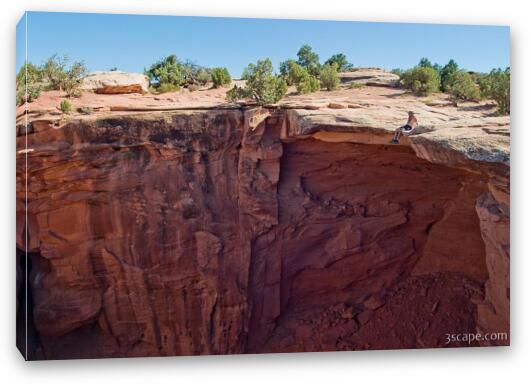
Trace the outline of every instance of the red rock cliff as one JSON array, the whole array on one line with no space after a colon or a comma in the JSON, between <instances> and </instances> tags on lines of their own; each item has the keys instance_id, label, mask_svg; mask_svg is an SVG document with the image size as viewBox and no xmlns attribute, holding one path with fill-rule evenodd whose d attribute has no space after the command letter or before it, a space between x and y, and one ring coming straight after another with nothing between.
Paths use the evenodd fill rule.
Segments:
<instances>
[{"instance_id":1,"label":"red rock cliff","mask_svg":"<svg viewBox=\"0 0 531 384\"><path fill-rule=\"evenodd\" d=\"M24 249L28 250L30 357L37 358L140 356L438 347L445 346L445 333L508 332L508 167L503 161L473 158L472 151L456 148L447 134L442 141L433 132L409 138L404 146L387 146L388 138L365 122L337 120L300 110L254 108L131 114L61 121L34 120L26 132L19 125L17 176L17 245L20 287L24 286Z\"/></svg>"}]
</instances>

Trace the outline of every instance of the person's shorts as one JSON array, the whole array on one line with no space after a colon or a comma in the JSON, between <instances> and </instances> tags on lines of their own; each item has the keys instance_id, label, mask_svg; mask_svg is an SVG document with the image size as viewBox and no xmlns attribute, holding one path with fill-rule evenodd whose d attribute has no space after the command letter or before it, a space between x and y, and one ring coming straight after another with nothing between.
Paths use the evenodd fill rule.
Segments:
<instances>
[{"instance_id":1,"label":"person's shorts","mask_svg":"<svg viewBox=\"0 0 531 384\"><path fill-rule=\"evenodd\" d=\"M402 127L403 131L408 132L412 130L413 129L411 125L407 124Z\"/></svg>"}]
</instances>

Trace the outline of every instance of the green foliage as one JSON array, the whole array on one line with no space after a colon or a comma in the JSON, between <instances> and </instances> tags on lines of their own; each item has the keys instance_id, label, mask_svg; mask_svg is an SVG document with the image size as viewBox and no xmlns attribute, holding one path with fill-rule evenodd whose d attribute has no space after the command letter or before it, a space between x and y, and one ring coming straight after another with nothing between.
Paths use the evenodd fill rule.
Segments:
<instances>
[{"instance_id":1,"label":"green foliage","mask_svg":"<svg viewBox=\"0 0 531 384\"><path fill-rule=\"evenodd\" d=\"M309 73L305 72L305 73L300 80L296 85L297 91L300 94L306 94L314 92L320 90L321 83L319 79L314 76L310 75Z\"/></svg>"},{"instance_id":2,"label":"green foliage","mask_svg":"<svg viewBox=\"0 0 531 384\"><path fill-rule=\"evenodd\" d=\"M79 95L83 77L87 74L87 69L82 61L77 61L68 66L69 59L66 55L61 56L54 54L40 67L35 66L34 64L28 63L23 66L17 75L17 104L26 101L30 102L39 97L40 93L44 88L50 90L62 90L70 97ZM26 74L27 76L27 94L26 91Z\"/></svg>"},{"instance_id":3,"label":"green foliage","mask_svg":"<svg viewBox=\"0 0 531 384\"><path fill-rule=\"evenodd\" d=\"M306 44L302 46L299 50L297 54L298 58L298 64L306 69L311 75L316 76L319 74L320 69L320 65L319 58L318 54L314 52L310 46Z\"/></svg>"},{"instance_id":4,"label":"green foliage","mask_svg":"<svg viewBox=\"0 0 531 384\"><path fill-rule=\"evenodd\" d=\"M401 77L405 71L402 69L398 68L395 68L390 71L390 72Z\"/></svg>"},{"instance_id":5,"label":"green foliage","mask_svg":"<svg viewBox=\"0 0 531 384\"><path fill-rule=\"evenodd\" d=\"M43 78L48 84L48 89L55 90L62 90L62 88L66 78L66 69L68 62L68 57L65 55L59 56L58 54L54 54L44 63L41 69L42 71Z\"/></svg>"},{"instance_id":6,"label":"green foliage","mask_svg":"<svg viewBox=\"0 0 531 384\"><path fill-rule=\"evenodd\" d=\"M245 89L236 85L234 85L231 89L227 91L226 96L227 100L231 101L232 102L236 102L239 100L252 97L250 96L250 92L249 91Z\"/></svg>"},{"instance_id":7,"label":"green foliage","mask_svg":"<svg viewBox=\"0 0 531 384\"><path fill-rule=\"evenodd\" d=\"M74 62L71 66L67 71L63 81L62 88L66 93L70 97L75 97L79 96L83 78L87 75L87 70L83 62Z\"/></svg>"},{"instance_id":8,"label":"green foliage","mask_svg":"<svg viewBox=\"0 0 531 384\"><path fill-rule=\"evenodd\" d=\"M35 65L30 62L25 62L19 71L17 75L16 80L17 87L26 85L26 79L28 84L33 83L38 83L42 81L42 72L39 67Z\"/></svg>"},{"instance_id":9,"label":"green foliage","mask_svg":"<svg viewBox=\"0 0 531 384\"><path fill-rule=\"evenodd\" d=\"M118 71L118 68L116 67L112 67L112 69L111 67L109 71Z\"/></svg>"},{"instance_id":10,"label":"green foliage","mask_svg":"<svg viewBox=\"0 0 531 384\"><path fill-rule=\"evenodd\" d=\"M331 64L336 64L338 69L338 72L345 72L350 71L353 69L353 65L347 61L346 55L342 53L338 53L330 57L325 63L326 64L333 65Z\"/></svg>"},{"instance_id":11,"label":"green foliage","mask_svg":"<svg viewBox=\"0 0 531 384\"><path fill-rule=\"evenodd\" d=\"M468 72L474 81L475 83L479 85L482 78L486 76L486 74L478 72L472 71L470 71Z\"/></svg>"},{"instance_id":12,"label":"green foliage","mask_svg":"<svg viewBox=\"0 0 531 384\"><path fill-rule=\"evenodd\" d=\"M418 64L418 67L427 68L432 68L432 64L430 60L428 58L424 57L422 58L421 58Z\"/></svg>"},{"instance_id":13,"label":"green foliage","mask_svg":"<svg viewBox=\"0 0 531 384\"><path fill-rule=\"evenodd\" d=\"M88 73L85 64L81 61L74 62L68 67L69 60L66 55L60 56L54 53L43 65L41 69L43 78L48 84L48 89L55 90L64 90L69 97L78 96L83 77Z\"/></svg>"},{"instance_id":14,"label":"green foliage","mask_svg":"<svg viewBox=\"0 0 531 384\"><path fill-rule=\"evenodd\" d=\"M179 88L185 81L184 75L182 69L182 65L178 60L176 55L172 54L156 62L147 70L145 70L145 75L149 78L151 85L159 88L163 86L169 87L170 86Z\"/></svg>"},{"instance_id":15,"label":"green foliage","mask_svg":"<svg viewBox=\"0 0 531 384\"><path fill-rule=\"evenodd\" d=\"M231 77L229 72L227 68L216 67L218 68L213 68L212 71L211 76L214 88L217 88L222 86L229 85L231 82Z\"/></svg>"},{"instance_id":16,"label":"green foliage","mask_svg":"<svg viewBox=\"0 0 531 384\"><path fill-rule=\"evenodd\" d=\"M159 87L154 88L155 92L152 93L162 93L177 92L182 88L178 85L176 85L167 83L163 83L158 86Z\"/></svg>"},{"instance_id":17,"label":"green foliage","mask_svg":"<svg viewBox=\"0 0 531 384\"><path fill-rule=\"evenodd\" d=\"M286 80L289 86L290 85L297 85L303 80L310 76L307 70L296 62L292 60L289 64L289 70L288 75Z\"/></svg>"},{"instance_id":18,"label":"green foliage","mask_svg":"<svg viewBox=\"0 0 531 384\"><path fill-rule=\"evenodd\" d=\"M438 92L440 88L440 78L438 72L434 68L425 66L418 66L404 72L401 77L400 80L404 87L419 95L426 95L433 92Z\"/></svg>"},{"instance_id":19,"label":"green foliage","mask_svg":"<svg viewBox=\"0 0 531 384\"><path fill-rule=\"evenodd\" d=\"M480 97L480 91L478 85L474 81L470 74L463 70L453 72L447 82L447 91L450 95L453 102L457 106L458 101L478 100Z\"/></svg>"},{"instance_id":20,"label":"green foliage","mask_svg":"<svg viewBox=\"0 0 531 384\"><path fill-rule=\"evenodd\" d=\"M16 94L16 105L24 104L26 102L30 103L31 102L35 101L39 96L40 98L41 90L42 90L40 86L35 86L37 87L28 87L27 92L26 92L25 88L23 88L17 89Z\"/></svg>"},{"instance_id":21,"label":"green foliage","mask_svg":"<svg viewBox=\"0 0 531 384\"><path fill-rule=\"evenodd\" d=\"M305 94L318 91L320 88L320 82L318 78L312 75L303 67L294 60L288 60L280 64L281 77L285 80L288 85L295 85L299 94Z\"/></svg>"},{"instance_id":22,"label":"green foliage","mask_svg":"<svg viewBox=\"0 0 531 384\"><path fill-rule=\"evenodd\" d=\"M72 105L70 101L66 99L62 100L59 106L59 109L64 113L69 113L72 109Z\"/></svg>"},{"instance_id":23,"label":"green foliage","mask_svg":"<svg viewBox=\"0 0 531 384\"><path fill-rule=\"evenodd\" d=\"M441 90L444 92L448 92L450 81L451 78L453 74L457 72L459 68L457 63L452 59L443 67L442 68L439 74L440 74L441 84Z\"/></svg>"},{"instance_id":24,"label":"green foliage","mask_svg":"<svg viewBox=\"0 0 531 384\"><path fill-rule=\"evenodd\" d=\"M205 86L211 79L211 71L190 61L187 61L181 64L181 71L183 78L183 82L178 84L183 86L196 85Z\"/></svg>"},{"instance_id":25,"label":"green foliage","mask_svg":"<svg viewBox=\"0 0 531 384\"><path fill-rule=\"evenodd\" d=\"M431 62L428 58L422 57L419 62L418 67L427 68L431 68L438 72L440 72L442 68L441 67L438 63L432 64Z\"/></svg>"},{"instance_id":26,"label":"green foliage","mask_svg":"<svg viewBox=\"0 0 531 384\"><path fill-rule=\"evenodd\" d=\"M285 80L279 77L273 75L273 67L270 59L259 60L256 64L249 64L242 75L242 79L246 80L246 84L244 88L235 85L232 89L227 92L227 98L234 102L240 99L253 99L260 105L272 104L276 103L284 96L287 91L287 85Z\"/></svg>"},{"instance_id":27,"label":"green foliage","mask_svg":"<svg viewBox=\"0 0 531 384\"><path fill-rule=\"evenodd\" d=\"M320 72L320 77L321 85L329 91L334 90L338 88L340 83L337 69L337 65L335 63L331 65L327 64L323 65Z\"/></svg>"},{"instance_id":28,"label":"green foliage","mask_svg":"<svg viewBox=\"0 0 531 384\"><path fill-rule=\"evenodd\" d=\"M181 62L176 55L172 54L152 64L150 68L144 72L149 79L151 85L150 89L160 93L177 91L183 86L190 88L197 89L201 86L205 85L212 80L211 75L211 70L196 64L190 61Z\"/></svg>"},{"instance_id":29,"label":"green foliage","mask_svg":"<svg viewBox=\"0 0 531 384\"><path fill-rule=\"evenodd\" d=\"M295 85L290 81L289 76L289 74L290 70L293 65L298 65L297 61L290 59L285 61L284 61L279 64L279 68L280 76L286 81L288 85Z\"/></svg>"},{"instance_id":30,"label":"green foliage","mask_svg":"<svg viewBox=\"0 0 531 384\"><path fill-rule=\"evenodd\" d=\"M195 74L195 80L198 84L203 86L207 84L208 82L212 80L211 75L211 70L202 67L202 68L198 70Z\"/></svg>"},{"instance_id":31,"label":"green foliage","mask_svg":"<svg viewBox=\"0 0 531 384\"><path fill-rule=\"evenodd\" d=\"M479 82L481 93L483 97L492 99L496 101L498 105L498 112L501 114L510 114L510 69L509 67L504 70L499 69L494 69L487 75L482 77Z\"/></svg>"},{"instance_id":32,"label":"green foliage","mask_svg":"<svg viewBox=\"0 0 531 384\"><path fill-rule=\"evenodd\" d=\"M42 71L35 65L26 61L19 71L16 77L16 105L27 102L31 102L37 99L40 95L42 88L41 84L42 80Z\"/></svg>"}]
</instances>

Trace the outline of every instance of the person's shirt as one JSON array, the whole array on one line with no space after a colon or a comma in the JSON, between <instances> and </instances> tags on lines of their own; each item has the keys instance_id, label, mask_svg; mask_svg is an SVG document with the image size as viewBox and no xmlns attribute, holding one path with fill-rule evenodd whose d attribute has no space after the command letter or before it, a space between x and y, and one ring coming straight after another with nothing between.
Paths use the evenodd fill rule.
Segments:
<instances>
[{"instance_id":1,"label":"person's shirt","mask_svg":"<svg viewBox=\"0 0 531 384\"><path fill-rule=\"evenodd\" d=\"M415 116L414 115L410 115L407 122L407 125L411 126L412 128L416 128L418 126L418 122Z\"/></svg>"}]
</instances>

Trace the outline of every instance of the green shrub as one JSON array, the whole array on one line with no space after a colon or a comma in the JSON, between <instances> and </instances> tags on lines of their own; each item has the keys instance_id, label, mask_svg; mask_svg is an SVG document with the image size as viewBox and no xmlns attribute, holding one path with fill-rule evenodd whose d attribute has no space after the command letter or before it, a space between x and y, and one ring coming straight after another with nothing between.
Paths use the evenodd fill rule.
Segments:
<instances>
[{"instance_id":1,"label":"green shrub","mask_svg":"<svg viewBox=\"0 0 531 384\"><path fill-rule=\"evenodd\" d=\"M419 95L426 95L433 92L438 92L440 88L440 80L438 72L434 68L425 66L425 67L418 66L404 72L401 77L400 80L403 86Z\"/></svg>"},{"instance_id":2,"label":"green shrub","mask_svg":"<svg viewBox=\"0 0 531 384\"><path fill-rule=\"evenodd\" d=\"M42 71L43 78L48 84L48 89L53 90L61 90L66 79L66 69L68 61L68 57L65 55L60 56L56 54L54 54L44 63L41 69Z\"/></svg>"},{"instance_id":3,"label":"green shrub","mask_svg":"<svg viewBox=\"0 0 531 384\"><path fill-rule=\"evenodd\" d=\"M232 102L236 102L239 100L247 98L251 98L250 93L244 88L234 85L231 89L226 92L226 99Z\"/></svg>"},{"instance_id":4,"label":"green shrub","mask_svg":"<svg viewBox=\"0 0 531 384\"><path fill-rule=\"evenodd\" d=\"M182 86L191 87L197 89L211 81L211 70L196 64L190 61L181 62L176 55L172 54L152 64L149 69L144 71L145 75L149 78L151 87L155 88L160 93L178 91Z\"/></svg>"},{"instance_id":5,"label":"green shrub","mask_svg":"<svg viewBox=\"0 0 531 384\"><path fill-rule=\"evenodd\" d=\"M449 84L450 84L450 80L453 74L457 72L459 68L457 63L453 60L451 60L441 69L440 73L441 85L441 90L444 92L448 92Z\"/></svg>"},{"instance_id":6,"label":"green shrub","mask_svg":"<svg viewBox=\"0 0 531 384\"><path fill-rule=\"evenodd\" d=\"M308 71L311 75L316 76L319 74L320 68L319 58L318 54L314 52L310 46L306 44L301 47L297 53L298 59L297 63Z\"/></svg>"},{"instance_id":7,"label":"green shrub","mask_svg":"<svg viewBox=\"0 0 531 384\"><path fill-rule=\"evenodd\" d=\"M185 81L182 68L182 65L177 58L177 56L172 54L156 62L147 70L145 70L145 75L149 78L151 85L152 85L158 88L164 85L167 87L171 86L179 88Z\"/></svg>"},{"instance_id":8,"label":"green shrub","mask_svg":"<svg viewBox=\"0 0 531 384\"><path fill-rule=\"evenodd\" d=\"M61 56L54 54L42 66L41 70L43 78L48 84L48 89L55 90L62 90L66 92L67 96L71 97L79 95L83 77L87 75L87 70L85 64L81 61L74 62L69 68L68 66L69 58L65 55Z\"/></svg>"},{"instance_id":9,"label":"green shrub","mask_svg":"<svg viewBox=\"0 0 531 384\"><path fill-rule=\"evenodd\" d=\"M428 58L424 57L422 58L421 58L418 64L419 67L427 68L431 68L433 67L431 62Z\"/></svg>"},{"instance_id":10,"label":"green shrub","mask_svg":"<svg viewBox=\"0 0 531 384\"><path fill-rule=\"evenodd\" d=\"M246 80L246 84L244 88L235 85L232 89L227 92L227 98L231 101L236 101L240 99L252 99L260 105L273 104L278 102L285 94L287 90L287 85L284 79L273 75L273 67L270 59L259 60L256 64L249 64L242 75L242 79Z\"/></svg>"},{"instance_id":11,"label":"green shrub","mask_svg":"<svg viewBox=\"0 0 531 384\"><path fill-rule=\"evenodd\" d=\"M179 85L198 85L203 86L207 84L211 79L211 71L205 68L190 61L185 61L184 63L180 64L181 68L181 72L183 77L183 82Z\"/></svg>"},{"instance_id":12,"label":"green shrub","mask_svg":"<svg viewBox=\"0 0 531 384\"><path fill-rule=\"evenodd\" d=\"M41 84L42 80L42 71L35 65L26 61L19 71L16 77L16 106L26 102L31 102L37 99L40 95L42 88Z\"/></svg>"},{"instance_id":13,"label":"green shrub","mask_svg":"<svg viewBox=\"0 0 531 384\"><path fill-rule=\"evenodd\" d=\"M352 71L354 67L353 66L352 64L347 61L346 55L342 53L338 53L330 57L325 63L326 64L333 65L331 64L336 64L339 72L343 72Z\"/></svg>"},{"instance_id":14,"label":"green shrub","mask_svg":"<svg viewBox=\"0 0 531 384\"><path fill-rule=\"evenodd\" d=\"M320 72L320 77L321 85L329 91L334 90L338 88L340 83L338 74L337 70L337 66L335 63L331 65L327 64L323 65Z\"/></svg>"},{"instance_id":15,"label":"green shrub","mask_svg":"<svg viewBox=\"0 0 531 384\"><path fill-rule=\"evenodd\" d=\"M205 85L212 80L211 74L211 70L201 67L195 74L195 81L199 84L203 86Z\"/></svg>"},{"instance_id":16,"label":"green shrub","mask_svg":"<svg viewBox=\"0 0 531 384\"><path fill-rule=\"evenodd\" d=\"M310 76L311 76L307 70L296 62L291 62L290 65L288 76L288 81L287 79L288 84L295 85L297 86L301 81L306 80Z\"/></svg>"},{"instance_id":17,"label":"green shrub","mask_svg":"<svg viewBox=\"0 0 531 384\"><path fill-rule=\"evenodd\" d=\"M212 71L211 76L214 88L218 88L222 86L229 85L231 82L231 77L229 72L227 68L216 67L218 68L213 68Z\"/></svg>"},{"instance_id":18,"label":"green shrub","mask_svg":"<svg viewBox=\"0 0 531 384\"><path fill-rule=\"evenodd\" d=\"M305 72L305 74L296 85L297 91L300 94L306 94L318 91L320 90L321 83L319 79Z\"/></svg>"},{"instance_id":19,"label":"green shrub","mask_svg":"<svg viewBox=\"0 0 531 384\"><path fill-rule=\"evenodd\" d=\"M62 100L59 106L59 109L64 113L69 113L72 109L72 105L70 101L65 99L66 100Z\"/></svg>"},{"instance_id":20,"label":"green shrub","mask_svg":"<svg viewBox=\"0 0 531 384\"><path fill-rule=\"evenodd\" d=\"M38 97L40 97L41 92L41 88L37 86L38 87L32 88L34 87L28 87L27 93L24 88L17 89L16 94L16 104L17 106L25 103L26 102L30 103L31 102L35 101Z\"/></svg>"},{"instance_id":21,"label":"green shrub","mask_svg":"<svg viewBox=\"0 0 531 384\"><path fill-rule=\"evenodd\" d=\"M509 67L504 70L499 69L493 69L489 74L482 77L479 82L481 93L483 97L495 100L498 105L498 112L501 114L510 114L510 69Z\"/></svg>"},{"instance_id":22,"label":"green shrub","mask_svg":"<svg viewBox=\"0 0 531 384\"><path fill-rule=\"evenodd\" d=\"M421 58L419 62L418 67L427 68L431 68L438 72L438 74L441 70L441 66L438 64L437 63L433 64L431 62L429 59L424 57L425 58Z\"/></svg>"},{"instance_id":23,"label":"green shrub","mask_svg":"<svg viewBox=\"0 0 531 384\"><path fill-rule=\"evenodd\" d=\"M320 82L318 78L312 75L303 67L294 60L288 60L280 64L281 75L288 85L295 85L299 94L305 94L318 91L320 88Z\"/></svg>"},{"instance_id":24,"label":"green shrub","mask_svg":"<svg viewBox=\"0 0 531 384\"><path fill-rule=\"evenodd\" d=\"M66 92L67 96L71 97L75 97L79 96L80 92L80 88L82 84L83 78L87 75L87 70L83 62L74 62L71 66L67 71L62 85L62 89Z\"/></svg>"},{"instance_id":25,"label":"green shrub","mask_svg":"<svg viewBox=\"0 0 531 384\"><path fill-rule=\"evenodd\" d=\"M468 71L473 80L476 84L480 85L480 83L481 79L485 77L486 75L483 73L472 71Z\"/></svg>"},{"instance_id":26,"label":"green shrub","mask_svg":"<svg viewBox=\"0 0 531 384\"><path fill-rule=\"evenodd\" d=\"M158 93L162 93L177 92L182 88L178 85L177 85L166 83L160 83L159 86L155 88L157 94Z\"/></svg>"},{"instance_id":27,"label":"green shrub","mask_svg":"<svg viewBox=\"0 0 531 384\"><path fill-rule=\"evenodd\" d=\"M295 60L290 59L285 61L284 61L279 64L279 68L280 76L286 81L288 85L295 85L290 82L289 76L290 68L295 64L299 65L298 64Z\"/></svg>"},{"instance_id":28,"label":"green shrub","mask_svg":"<svg viewBox=\"0 0 531 384\"><path fill-rule=\"evenodd\" d=\"M458 102L459 101L478 100L480 97L480 91L478 85L474 81L471 75L462 69L451 74L447 82L447 91L450 95L453 102L456 107Z\"/></svg>"}]
</instances>

